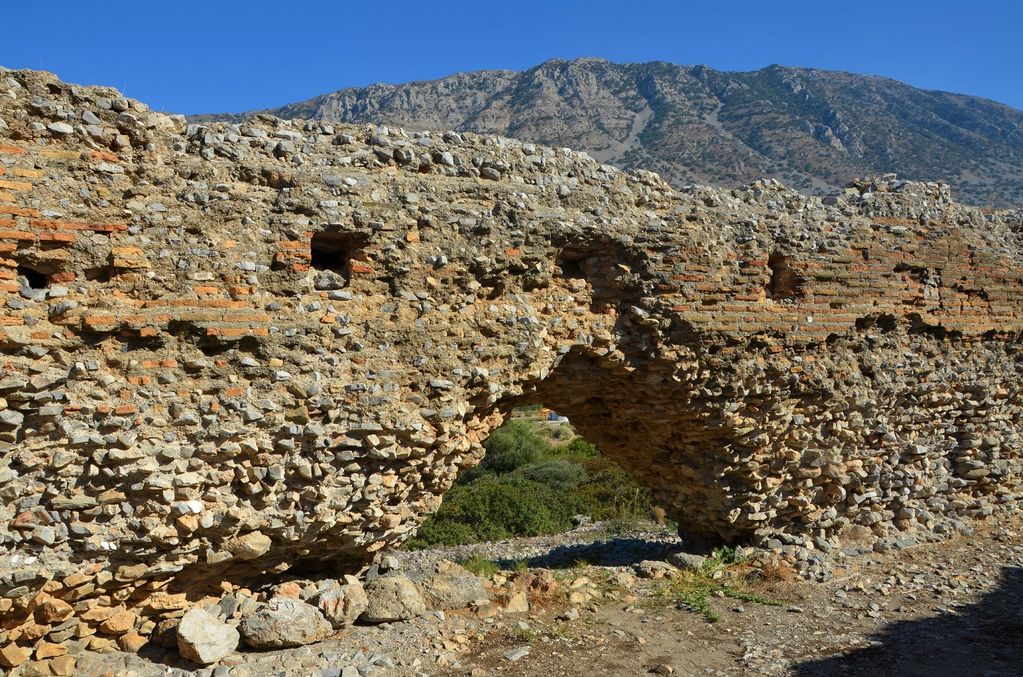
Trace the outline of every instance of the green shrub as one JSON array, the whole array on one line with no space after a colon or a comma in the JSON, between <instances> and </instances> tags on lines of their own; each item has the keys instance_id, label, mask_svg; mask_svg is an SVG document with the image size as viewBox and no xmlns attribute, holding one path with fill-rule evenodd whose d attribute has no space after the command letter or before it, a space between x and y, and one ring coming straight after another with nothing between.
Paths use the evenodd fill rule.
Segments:
<instances>
[{"instance_id":1,"label":"green shrub","mask_svg":"<svg viewBox=\"0 0 1023 677\"><path fill-rule=\"evenodd\" d=\"M572 511L559 492L548 486L517 476L503 476L485 475L468 484L455 486L448 492L438 512L424 523L410 547L425 547L431 545L454 545L474 542L500 540L513 537L556 533L570 528Z\"/></svg>"},{"instance_id":2,"label":"green shrub","mask_svg":"<svg viewBox=\"0 0 1023 677\"><path fill-rule=\"evenodd\" d=\"M613 519L652 518L653 506L649 491L641 487L622 469L604 457L597 457L583 462L582 466L586 472L586 478L574 490L573 494L580 513L585 514L598 521Z\"/></svg>"},{"instance_id":3,"label":"green shrub","mask_svg":"<svg viewBox=\"0 0 1023 677\"><path fill-rule=\"evenodd\" d=\"M438 545L459 545L478 542L475 531L471 526L459 522L446 519L439 513L427 519L419 528L415 537L406 542L405 547L411 550L423 549Z\"/></svg>"},{"instance_id":4,"label":"green shrub","mask_svg":"<svg viewBox=\"0 0 1023 677\"><path fill-rule=\"evenodd\" d=\"M477 554L465 559L458 560L459 564L468 571L478 576L490 576L499 573L501 570L499 565L494 561L483 558Z\"/></svg>"},{"instance_id":5,"label":"green shrub","mask_svg":"<svg viewBox=\"0 0 1023 677\"><path fill-rule=\"evenodd\" d=\"M568 434L568 428L558 425L560 426L554 426L549 432L549 437L553 440L559 441Z\"/></svg>"},{"instance_id":6,"label":"green shrub","mask_svg":"<svg viewBox=\"0 0 1023 677\"><path fill-rule=\"evenodd\" d=\"M631 521L651 518L653 509L649 492L637 485L628 474L600 454L595 446L578 437L565 444L551 446L525 419L508 423L494 432L485 444L487 454L479 466L465 473L447 494L437 513L425 521L407 547L422 548L437 545L457 545L475 542L562 532L571 528L571 516L582 513L597 521L610 520Z\"/></svg>"},{"instance_id":7,"label":"green shrub","mask_svg":"<svg viewBox=\"0 0 1023 677\"><path fill-rule=\"evenodd\" d=\"M549 450L549 446L541 437L534 433L529 424L523 421L511 421L492 433L484 445L487 453L480 467L500 474L510 472L525 465L537 462Z\"/></svg>"},{"instance_id":8,"label":"green shrub","mask_svg":"<svg viewBox=\"0 0 1023 677\"><path fill-rule=\"evenodd\" d=\"M576 437L566 444L555 448L554 452L561 456L566 456L576 458L591 458L599 456L600 453L596 446L579 437Z\"/></svg>"},{"instance_id":9,"label":"green shrub","mask_svg":"<svg viewBox=\"0 0 1023 677\"><path fill-rule=\"evenodd\" d=\"M584 469L578 464L568 460L560 459L554 459L519 468L516 474L528 480L563 492L572 489L585 475Z\"/></svg>"}]
</instances>

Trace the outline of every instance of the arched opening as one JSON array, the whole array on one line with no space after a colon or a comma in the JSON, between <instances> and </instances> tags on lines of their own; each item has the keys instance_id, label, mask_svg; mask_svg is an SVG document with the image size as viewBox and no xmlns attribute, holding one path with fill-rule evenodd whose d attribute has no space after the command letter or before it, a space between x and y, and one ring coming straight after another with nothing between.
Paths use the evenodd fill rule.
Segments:
<instances>
[{"instance_id":1,"label":"arched opening","mask_svg":"<svg viewBox=\"0 0 1023 677\"><path fill-rule=\"evenodd\" d=\"M464 472L446 494L438 511L425 522L409 546L415 548L442 545L462 545L520 537L560 534L579 527L589 528L594 537L609 534L617 535L636 529L649 528L664 515L653 503L651 492L640 484L622 467L579 434L567 417L539 404L514 408L504 424L492 432L484 444L486 454L478 465Z\"/></svg>"},{"instance_id":2,"label":"arched opening","mask_svg":"<svg viewBox=\"0 0 1023 677\"><path fill-rule=\"evenodd\" d=\"M558 277L567 280L587 280L587 275L584 267L587 257L591 254L587 249L575 247L566 247L560 254L557 259L555 264L558 270Z\"/></svg>"},{"instance_id":3,"label":"arched opening","mask_svg":"<svg viewBox=\"0 0 1023 677\"><path fill-rule=\"evenodd\" d=\"M719 545L748 543L757 525L747 522L736 508L744 501L746 488L739 467L727 463L745 453L731 428L709 418L697 392L691 392L670 373L659 374L656 361L648 366L643 378L637 378L633 364L597 355L590 348L576 347L567 352L548 375L525 386L523 393L496 405L510 423L496 430L484 445L488 452L479 466L465 470L443 501L459 501L460 515L482 514L480 505L493 500L501 481L517 478L539 480L554 487L569 505L577 506L573 492L580 491L605 502L592 512L595 520L642 518L651 523L669 516L675 521L686 548L706 552ZM546 420L545 410L567 419L571 431L540 454L529 451L529 436L514 425L527 414L536 420L532 428L544 425L554 428L563 424ZM492 485L474 487L487 490L474 498L464 486L490 474L498 476ZM511 533L470 534L465 532L444 537L509 538ZM502 455L493 459L494 437L499 436ZM590 450L597 461L572 455ZM560 515L562 525L566 524L566 513L548 510ZM566 467L572 464L583 465L583 469ZM477 501L467 507L469 497Z\"/></svg>"},{"instance_id":4,"label":"arched opening","mask_svg":"<svg viewBox=\"0 0 1023 677\"><path fill-rule=\"evenodd\" d=\"M629 269L621 263L622 259L617 256L616 244L609 242L597 247L593 243L579 244L567 244L560 251L555 259L554 278L574 293L586 292L591 300L591 309L596 312L603 312L613 305L615 300L620 293L620 276Z\"/></svg>"},{"instance_id":5,"label":"arched opening","mask_svg":"<svg viewBox=\"0 0 1023 677\"><path fill-rule=\"evenodd\" d=\"M575 430L650 492L652 503L677 520L680 533L691 546L700 548L748 540L754 527L734 518L734 508L740 505L745 488L738 467L728 462L743 455L743 443L735 438L733 430L708 414L702 393L687 386L673 366L649 356L610 354L588 347L576 347L566 353L551 372L518 399L518 403L543 403L569 418Z\"/></svg>"}]
</instances>

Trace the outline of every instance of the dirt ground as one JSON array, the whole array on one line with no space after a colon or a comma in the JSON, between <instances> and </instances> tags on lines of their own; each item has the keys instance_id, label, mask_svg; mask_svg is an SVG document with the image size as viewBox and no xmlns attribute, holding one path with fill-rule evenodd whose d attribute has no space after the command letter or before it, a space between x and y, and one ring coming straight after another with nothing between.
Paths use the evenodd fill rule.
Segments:
<instances>
[{"instance_id":1,"label":"dirt ground","mask_svg":"<svg viewBox=\"0 0 1023 677\"><path fill-rule=\"evenodd\" d=\"M557 621L557 610L547 609L527 620L529 630L497 632L487 637L462 660L463 668L445 674L469 674L475 667L499 675L639 675L650 673L689 675L793 675L802 677L836 675L950 676L959 675L1023 675L1023 540L1018 524L978 529L976 534L946 542L912 547L880 555L856 558L825 583L802 581L765 581L757 590L781 605L771 606L712 596L709 601L721 620L711 624L702 616L673 604L658 593L656 581L639 581L632 592L636 600L629 603L612 595L584 607L577 621ZM528 646L528 655L511 662L505 653ZM596 576L592 570L580 570L579 575Z\"/></svg>"},{"instance_id":2,"label":"dirt ground","mask_svg":"<svg viewBox=\"0 0 1023 677\"><path fill-rule=\"evenodd\" d=\"M742 590L746 600L711 593L702 612L679 594L679 572L663 564L663 554L675 547L666 535L610 535L593 528L556 536L404 554L408 559L462 559L471 554L508 565L503 572L486 575L494 599L501 603L514 591L528 590L529 612L508 614L499 605L442 613L391 624L352 627L333 639L296 649L232 654L218 666L206 668L181 663L175 652L83 656L78 665L78 675L237 677L296 675L323 677L487 676L722 675L789 675L797 677L844 675L947 677L1023 675L1023 529L1019 522L978 524L975 533L950 540L846 558L826 582L806 581L782 570L772 572L737 564L721 569L721 582Z\"/></svg>"}]
</instances>

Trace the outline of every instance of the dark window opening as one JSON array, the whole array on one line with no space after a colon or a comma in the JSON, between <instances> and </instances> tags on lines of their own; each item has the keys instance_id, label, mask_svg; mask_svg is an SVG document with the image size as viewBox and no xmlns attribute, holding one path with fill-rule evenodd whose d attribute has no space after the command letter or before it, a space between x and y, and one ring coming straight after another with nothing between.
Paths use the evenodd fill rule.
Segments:
<instances>
[{"instance_id":1,"label":"dark window opening","mask_svg":"<svg viewBox=\"0 0 1023 677\"><path fill-rule=\"evenodd\" d=\"M259 339L253 336L244 336L237 340L231 339L226 340L216 336L207 335L204 330L191 321L183 320L172 320L168 323L166 334L196 346L206 357L216 357L233 350L239 353L248 353L261 357L265 357Z\"/></svg>"},{"instance_id":2,"label":"dark window opening","mask_svg":"<svg viewBox=\"0 0 1023 677\"><path fill-rule=\"evenodd\" d=\"M585 260L589 257L589 252L582 250L576 250L565 248L556 260L556 265L560 272L559 276L563 279L575 279L586 280L587 276L584 266Z\"/></svg>"},{"instance_id":3,"label":"dark window opening","mask_svg":"<svg viewBox=\"0 0 1023 677\"><path fill-rule=\"evenodd\" d=\"M19 285L32 289L45 289L49 283L49 276L44 273L25 265L22 265L17 267L17 274L19 277Z\"/></svg>"},{"instance_id":4,"label":"dark window opening","mask_svg":"<svg viewBox=\"0 0 1023 677\"><path fill-rule=\"evenodd\" d=\"M87 281L102 282L110 282L112 275L112 267L108 265L99 267L85 269L84 276Z\"/></svg>"},{"instance_id":5,"label":"dark window opening","mask_svg":"<svg viewBox=\"0 0 1023 677\"><path fill-rule=\"evenodd\" d=\"M310 242L311 254L311 265L313 269L331 271L348 280L350 275L352 261L361 257L361 251L365 245L365 237L359 234L324 231L314 234Z\"/></svg>"},{"instance_id":6,"label":"dark window opening","mask_svg":"<svg viewBox=\"0 0 1023 677\"><path fill-rule=\"evenodd\" d=\"M778 299L792 299L802 295L802 281L791 267L791 258L778 253L771 253L767 264L771 271L771 277L766 290L769 298Z\"/></svg>"},{"instance_id":7,"label":"dark window opening","mask_svg":"<svg viewBox=\"0 0 1023 677\"><path fill-rule=\"evenodd\" d=\"M910 334L927 335L939 339L961 340L962 336L962 332L958 330L949 330L945 326L938 324L929 324L919 313L912 313L905 316L909 322L909 326L907 329Z\"/></svg>"}]
</instances>

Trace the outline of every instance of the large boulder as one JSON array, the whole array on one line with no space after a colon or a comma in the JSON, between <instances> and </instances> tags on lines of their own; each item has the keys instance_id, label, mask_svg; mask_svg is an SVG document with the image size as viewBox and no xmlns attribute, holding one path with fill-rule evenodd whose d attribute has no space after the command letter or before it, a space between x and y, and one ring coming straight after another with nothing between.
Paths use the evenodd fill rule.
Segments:
<instances>
[{"instance_id":1,"label":"large boulder","mask_svg":"<svg viewBox=\"0 0 1023 677\"><path fill-rule=\"evenodd\" d=\"M227 544L227 550L235 557L244 560L249 560L257 558L269 552L272 546L272 540L267 536L258 531L255 531L233 539Z\"/></svg>"},{"instance_id":2,"label":"large boulder","mask_svg":"<svg viewBox=\"0 0 1023 677\"><path fill-rule=\"evenodd\" d=\"M388 622L411 619L427 611L427 605L415 584L404 575L388 575L370 581L365 588L368 598L367 609L360 615L360 620L372 623Z\"/></svg>"},{"instance_id":3,"label":"large boulder","mask_svg":"<svg viewBox=\"0 0 1023 677\"><path fill-rule=\"evenodd\" d=\"M706 557L698 554L683 551L679 551L670 554L666 557L666 561L672 565L682 570L698 570L706 563Z\"/></svg>"},{"instance_id":4,"label":"large boulder","mask_svg":"<svg viewBox=\"0 0 1023 677\"><path fill-rule=\"evenodd\" d=\"M356 577L346 576L344 585L335 582L319 592L315 599L317 607L326 619L337 629L354 623L367 608L369 603L367 594L362 584Z\"/></svg>"},{"instance_id":5,"label":"large boulder","mask_svg":"<svg viewBox=\"0 0 1023 677\"><path fill-rule=\"evenodd\" d=\"M234 651L238 647L240 636L237 629L201 608L193 608L183 616L177 626L177 646L180 654L189 660L205 665L216 663Z\"/></svg>"},{"instance_id":6,"label":"large boulder","mask_svg":"<svg viewBox=\"0 0 1023 677\"><path fill-rule=\"evenodd\" d=\"M407 573L408 577L415 584L428 608L432 610L446 610L463 608L487 597L482 581L459 564L448 561L440 561L421 571Z\"/></svg>"},{"instance_id":7,"label":"large boulder","mask_svg":"<svg viewBox=\"0 0 1023 677\"><path fill-rule=\"evenodd\" d=\"M300 646L319 641L332 633L332 627L317 608L301 600L277 597L272 599L265 605L242 620L239 629L246 645L256 649L273 649Z\"/></svg>"}]
</instances>

